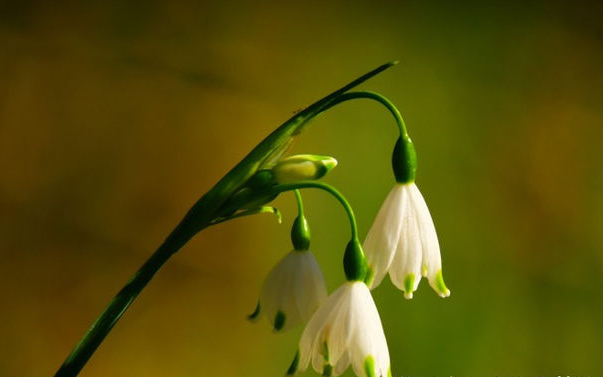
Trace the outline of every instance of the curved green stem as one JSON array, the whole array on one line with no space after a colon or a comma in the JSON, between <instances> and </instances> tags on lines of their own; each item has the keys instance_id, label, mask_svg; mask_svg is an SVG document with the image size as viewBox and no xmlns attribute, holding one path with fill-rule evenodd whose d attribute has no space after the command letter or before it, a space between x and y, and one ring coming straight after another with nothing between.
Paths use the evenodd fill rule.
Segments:
<instances>
[{"instance_id":1,"label":"curved green stem","mask_svg":"<svg viewBox=\"0 0 603 377\"><path fill-rule=\"evenodd\" d=\"M416 176L417 158L413 143L409 136L405 123L398 109L385 97L378 93L369 91L357 91L355 92L349 92L342 94L322 109L323 112L336 105L352 99L369 99L377 101L388 109L395 119L399 129L400 137L396 143L392 156L392 167L395 178L398 183L404 184L414 182Z\"/></svg>"},{"instance_id":2,"label":"curved green stem","mask_svg":"<svg viewBox=\"0 0 603 377\"><path fill-rule=\"evenodd\" d=\"M276 194L288 191L307 188L314 188L324 190L336 198L344 208L350 221L351 233L352 240L357 240L358 236L357 225L354 213L352 207L342 194L335 188L325 183L313 181L303 181L277 185L270 188L271 193Z\"/></svg>"},{"instance_id":3,"label":"curved green stem","mask_svg":"<svg viewBox=\"0 0 603 377\"><path fill-rule=\"evenodd\" d=\"M331 102L321 111L323 112L337 105L350 100L357 99L371 99L376 101L383 105L388 109L395 119L398 126L401 137L408 140L409 136L405 123L398 109L384 96L378 93L370 91L355 91L353 92L348 92L341 95Z\"/></svg>"},{"instance_id":4,"label":"curved green stem","mask_svg":"<svg viewBox=\"0 0 603 377\"><path fill-rule=\"evenodd\" d=\"M295 188L294 192L297 204L298 210L298 216L300 217L304 217L304 212L303 203L300 191L296 189Z\"/></svg>"}]
</instances>

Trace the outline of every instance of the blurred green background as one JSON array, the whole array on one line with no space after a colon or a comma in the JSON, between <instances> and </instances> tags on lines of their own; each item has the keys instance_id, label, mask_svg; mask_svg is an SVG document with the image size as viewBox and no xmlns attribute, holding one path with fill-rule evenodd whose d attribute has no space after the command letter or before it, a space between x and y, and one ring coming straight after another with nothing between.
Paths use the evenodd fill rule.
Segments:
<instances>
[{"instance_id":1,"label":"blurred green background","mask_svg":"<svg viewBox=\"0 0 603 377\"><path fill-rule=\"evenodd\" d=\"M361 86L387 95L402 111L419 153L418 183L430 207L441 242L444 273L453 296L443 301L423 281L411 302L386 279L374 293L389 344L394 376L503 375L603 375L603 176L601 172L603 131L603 6L588 2L476 2L472 3L372 2L160 2L156 1L66 2L2 1L0 7L0 291L0 376L51 376L103 307L172 229L192 203L264 137L296 111L385 61L400 59L402 63ZM289 249L289 228L295 214L294 198L285 195L275 202L285 215L281 226L268 215L242 219L203 231L165 266L122 319L82 372L81 376L282 376L295 351L301 329L273 335L266 321L253 325L244 318L254 307L262 280L274 263ZM326 178L348 197L356 211L363 237L393 182L389 161L397 130L387 111L372 102L355 101L327 112L300 137L291 152L333 154L341 164ZM316 254L332 290L344 280L340 261L350 230L340 206L322 192L308 192L305 196Z\"/></svg>"}]
</instances>

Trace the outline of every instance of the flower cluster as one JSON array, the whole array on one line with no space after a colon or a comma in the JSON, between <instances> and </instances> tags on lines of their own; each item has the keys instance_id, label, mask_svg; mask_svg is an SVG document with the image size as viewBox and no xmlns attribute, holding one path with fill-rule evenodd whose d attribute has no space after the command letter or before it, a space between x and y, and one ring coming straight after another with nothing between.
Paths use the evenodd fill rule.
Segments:
<instances>
[{"instance_id":1,"label":"flower cluster","mask_svg":"<svg viewBox=\"0 0 603 377\"><path fill-rule=\"evenodd\" d=\"M337 190L327 184L312 181L320 178L337 164L333 158L323 156L299 155L281 159L270 170L270 176L279 192L295 189L299 212L291 232L293 248L270 272L264 281L256 310L249 318L267 317L275 331L286 330L300 323L305 324L296 356L287 373L291 375L310 366L324 376L338 376L351 366L358 377L380 377L391 376L389 351L378 311L370 291L378 286L388 272L394 285L404 292L404 297L411 299L422 277L426 277L438 296L447 297L450 293L443 280L440 251L434 224L424 199L415 183L416 154L401 117L393 105L383 97L372 92L365 97L376 99L388 107L398 122L400 134L392 156L392 165L396 182L379 211L362 245L358 240L355 217L350 205ZM352 229L352 236L345 250L343 261L347 281L328 296L323 275L313 254L309 251L310 233L299 191L305 188L319 188L331 193L346 209Z\"/></svg>"},{"instance_id":2,"label":"flower cluster","mask_svg":"<svg viewBox=\"0 0 603 377\"><path fill-rule=\"evenodd\" d=\"M350 91L356 86L397 63L391 62L379 66L298 112L264 139L191 207L184 217L155 252L111 301L63 363L55 376L75 377L133 301L167 260L196 234L204 229L239 217L264 213L276 214L280 223L280 212L267 204L283 192L294 191L298 205L298 213L291 230L293 249L270 271L263 284L255 312L249 316L251 320L266 316L275 331L283 331L301 323L305 324L296 356L287 373L292 375L311 366L324 376L339 375L351 366L358 377L391 377L389 352L379 314L371 294L389 272L392 283L404 292L405 298L412 298L423 275L441 298L451 295L443 280L438 240L432 220L424 200L415 183L416 153L400 113L390 101L378 93L366 91ZM283 154L311 120L330 108L346 101L361 98L374 100L386 107L396 120L400 133L392 155L392 166L396 183L379 211L363 245L359 241L356 220L351 206L342 194L332 186L318 181L337 165L333 157L304 154L282 158ZM347 281L329 296L320 267L310 250L310 229L304 212L300 189L321 189L332 195L344 208L350 221L351 235L343 256L343 266Z\"/></svg>"}]
</instances>

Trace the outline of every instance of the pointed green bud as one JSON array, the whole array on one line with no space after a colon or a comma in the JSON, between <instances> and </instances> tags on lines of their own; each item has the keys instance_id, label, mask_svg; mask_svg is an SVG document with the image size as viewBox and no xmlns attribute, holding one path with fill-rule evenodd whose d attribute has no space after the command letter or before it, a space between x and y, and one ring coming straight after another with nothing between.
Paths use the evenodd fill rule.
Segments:
<instances>
[{"instance_id":1,"label":"pointed green bud","mask_svg":"<svg viewBox=\"0 0 603 377\"><path fill-rule=\"evenodd\" d=\"M400 137L396 142L392 156L392 166L397 183L410 183L415 180L417 163L417 158L413 143L409 137L404 138Z\"/></svg>"},{"instance_id":2,"label":"pointed green bud","mask_svg":"<svg viewBox=\"0 0 603 377\"><path fill-rule=\"evenodd\" d=\"M304 215L299 215L294 221L291 231L291 238L294 250L299 251L306 251L309 249L310 241L310 230L309 225Z\"/></svg>"},{"instance_id":3,"label":"pointed green bud","mask_svg":"<svg viewBox=\"0 0 603 377\"><path fill-rule=\"evenodd\" d=\"M272 169L272 173L274 178L277 183L287 183L305 180L316 180L321 178L327 174L332 169L337 166L337 161L333 157L307 154L291 156L280 160Z\"/></svg>"},{"instance_id":4,"label":"pointed green bud","mask_svg":"<svg viewBox=\"0 0 603 377\"><path fill-rule=\"evenodd\" d=\"M346 277L348 281L362 281L365 279L367 272L367 265L365 256L362 250L362 247L357 239L352 240L347 244L344 256L344 270Z\"/></svg>"}]
</instances>

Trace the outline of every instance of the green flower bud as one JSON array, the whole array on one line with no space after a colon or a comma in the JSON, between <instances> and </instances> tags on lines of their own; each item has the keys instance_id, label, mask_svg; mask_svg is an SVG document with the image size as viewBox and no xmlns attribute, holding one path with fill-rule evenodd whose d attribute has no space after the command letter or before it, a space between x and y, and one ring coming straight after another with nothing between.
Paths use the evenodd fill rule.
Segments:
<instances>
[{"instance_id":1,"label":"green flower bud","mask_svg":"<svg viewBox=\"0 0 603 377\"><path fill-rule=\"evenodd\" d=\"M337 162L333 157L316 155L305 154L291 156L280 160L272 169L272 173L275 181L282 184L304 180L313 180L320 179L336 166Z\"/></svg>"}]
</instances>

